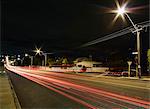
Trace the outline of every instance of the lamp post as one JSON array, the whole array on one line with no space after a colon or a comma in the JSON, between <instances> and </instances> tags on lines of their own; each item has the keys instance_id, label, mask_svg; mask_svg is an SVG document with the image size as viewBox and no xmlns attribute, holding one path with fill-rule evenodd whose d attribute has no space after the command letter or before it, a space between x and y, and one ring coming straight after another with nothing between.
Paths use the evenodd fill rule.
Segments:
<instances>
[{"instance_id":1,"label":"lamp post","mask_svg":"<svg viewBox=\"0 0 150 109\"><path fill-rule=\"evenodd\" d=\"M47 60L47 55L50 54L54 54L52 53L43 53L43 54L45 58L45 66L46 68Z\"/></svg>"},{"instance_id":2,"label":"lamp post","mask_svg":"<svg viewBox=\"0 0 150 109\"><path fill-rule=\"evenodd\" d=\"M33 63L33 56L26 54L25 55L26 58L28 55L31 60L31 63L30 63L32 67Z\"/></svg>"},{"instance_id":3,"label":"lamp post","mask_svg":"<svg viewBox=\"0 0 150 109\"><path fill-rule=\"evenodd\" d=\"M140 54L141 56L140 51L140 32L143 28L139 25L135 25L127 13L125 11L125 14L133 26L134 28L134 30L132 30L131 29L132 33L136 33L137 37L137 56L138 60L137 64L138 70L138 75L140 79L141 77L141 67L140 63L141 65L140 56L141 58Z\"/></svg>"},{"instance_id":4,"label":"lamp post","mask_svg":"<svg viewBox=\"0 0 150 109\"><path fill-rule=\"evenodd\" d=\"M125 10L125 6L127 5L125 5L121 7L119 6L118 5L118 10L112 11L118 14L117 15L118 17L120 14L123 18L123 15L127 15L126 16L134 28L134 29L131 30L133 34L134 32L137 36L137 51L138 63L137 61L138 72L137 70L139 78L141 78L141 67L140 62L141 64L140 59L140 32L143 28L139 25L134 24L134 23L130 17L127 12L129 12Z\"/></svg>"},{"instance_id":5,"label":"lamp post","mask_svg":"<svg viewBox=\"0 0 150 109\"><path fill-rule=\"evenodd\" d=\"M45 64L45 68L46 70L47 59L47 55L50 54L54 54L52 53L45 53L42 51L40 50L42 49L37 49L36 47L36 54L40 54L44 55L45 61L44 66Z\"/></svg>"}]
</instances>

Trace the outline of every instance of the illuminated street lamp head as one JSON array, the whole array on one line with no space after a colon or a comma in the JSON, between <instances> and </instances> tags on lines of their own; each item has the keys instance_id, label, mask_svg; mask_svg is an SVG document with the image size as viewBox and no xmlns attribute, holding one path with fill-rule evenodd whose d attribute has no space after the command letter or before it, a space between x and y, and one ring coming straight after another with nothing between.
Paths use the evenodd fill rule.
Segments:
<instances>
[{"instance_id":1,"label":"illuminated street lamp head","mask_svg":"<svg viewBox=\"0 0 150 109\"><path fill-rule=\"evenodd\" d=\"M116 1L116 3L117 9L115 10L110 11L113 13L116 13L117 14L114 19L113 22L115 22L118 18L120 15L123 20L124 21L125 21L124 14L128 13L128 10L127 12L126 7L127 3L124 3L121 7L118 1Z\"/></svg>"},{"instance_id":2,"label":"illuminated street lamp head","mask_svg":"<svg viewBox=\"0 0 150 109\"><path fill-rule=\"evenodd\" d=\"M122 15L125 13L126 13L125 6L121 7L119 7L118 11L117 9L117 14Z\"/></svg>"},{"instance_id":3,"label":"illuminated street lamp head","mask_svg":"<svg viewBox=\"0 0 150 109\"><path fill-rule=\"evenodd\" d=\"M39 50L37 47L35 51L37 56L37 54L41 55L42 52L40 47Z\"/></svg>"},{"instance_id":4,"label":"illuminated street lamp head","mask_svg":"<svg viewBox=\"0 0 150 109\"><path fill-rule=\"evenodd\" d=\"M36 51L37 55L38 54L41 52L38 48Z\"/></svg>"},{"instance_id":5,"label":"illuminated street lamp head","mask_svg":"<svg viewBox=\"0 0 150 109\"><path fill-rule=\"evenodd\" d=\"M25 54L25 57L29 56L27 55L29 54Z\"/></svg>"}]
</instances>

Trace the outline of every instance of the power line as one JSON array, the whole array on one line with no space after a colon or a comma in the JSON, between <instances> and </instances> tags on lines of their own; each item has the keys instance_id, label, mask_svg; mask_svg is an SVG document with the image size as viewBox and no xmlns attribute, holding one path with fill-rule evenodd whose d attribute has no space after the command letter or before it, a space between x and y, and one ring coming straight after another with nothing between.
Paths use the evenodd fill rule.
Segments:
<instances>
[{"instance_id":1,"label":"power line","mask_svg":"<svg viewBox=\"0 0 150 109\"><path fill-rule=\"evenodd\" d=\"M85 47L99 43L105 41L112 39L117 37L122 36L131 32L131 30L135 29L132 27L134 26L129 26L131 27L128 27L119 31L115 32L105 36L92 41L86 43L80 46L80 48ZM150 26L150 20L148 21L143 22L136 24L143 27L141 28L148 28L146 27Z\"/></svg>"}]
</instances>

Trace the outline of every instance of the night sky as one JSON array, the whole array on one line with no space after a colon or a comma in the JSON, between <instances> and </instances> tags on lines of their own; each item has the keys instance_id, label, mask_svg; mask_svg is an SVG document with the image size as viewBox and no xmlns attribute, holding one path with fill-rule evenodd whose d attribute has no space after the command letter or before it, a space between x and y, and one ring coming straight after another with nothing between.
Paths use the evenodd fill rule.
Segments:
<instances>
[{"instance_id":1,"label":"night sky","mask_svg":"<svg viewBox=\"0 0 150 109\"><path fill-rule=\"evenodd\" d=\"M120 17L113 25L112 22L116 14L108 13L109 10L117 8L114 0L2 0L2 28L1 47L2 53L8 54L12 54L30 52L36 48L34 47L42 47L42 50L46 52L61 52L61 51L74 53L85 54L85 53L90 54L95 53L95 55L100 55L123 54L121 55L128 54L128 50L135 50L135 44L136 40L135 35L131 33L118 38L113 39L108 41L96 44L88 47L82 48L77 48L83 44L98 38L109 34L127 27L131 25L127 19L124 23ZM134 13L128 15L134 20L134 23L137 23L149 20L149 14L148 10L149 0L128 0L129 2L128 7L134 9ZM148 32L141 32L142 40L142 44L143 50L147 50L148 46L148 39L149 35ZM120 0L120 4L123 0Z\"/></svg>"}]
</instances>

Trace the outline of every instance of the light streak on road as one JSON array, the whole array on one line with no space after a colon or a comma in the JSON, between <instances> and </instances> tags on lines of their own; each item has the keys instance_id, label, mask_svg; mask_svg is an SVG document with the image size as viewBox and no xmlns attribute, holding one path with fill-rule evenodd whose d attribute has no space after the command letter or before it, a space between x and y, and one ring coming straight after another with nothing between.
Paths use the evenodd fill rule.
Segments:
<instances>
[{"instance_id":1,"label":"light streak on road","mask_svg":"<svg viewBox=\"0 0 150 109\"><path fill-rule=\"evenodd\" d=\"M18 67L16 67L8 66L7 69L16 73L28 79L46 87L49 89L54 91L71 99L89 108L94 109L101 107L101 108L106 107L112 105L112 108L115 107L119 106L121 108L125 108L129 107L132 108L143 107L148 109L150 105L150 102L130 97L117 94L110 92L105 91L95 87L96 88L92 87L82 84L78 84L57 78L56 79L57 75L50 76L46 75L45 76L43 72L38 71L38 73L34 73L37 71L35 70L31 70L22 69ZM30 71L30 74L29 72Z\"/></svg>"},{"instance_id":2,"label":"light streak on road","mask_svg":"<svg viewBox=\"0 0 150 109\"><path fill-rule=\"evenodd\" d=\"M42 75L45 76L42 74L48 74L50 78L50 74L51 75L56 78L61 77L58 79L62 79L63 77L63 80L65 76L66 79L65 80L66 82L69 78L70 79L85 80L98 82L99 83L103 83L115 85L127 87L130 87L139 89L150 90L150 88L147 84L146 88L145 86L136 86L135 84L131 84L119 83L113 83L112 81L108 82L110 81L98 81L94 80L95 78L90 79L90 80L86 78L82 77L84 78L80 78L76 75L67 74L61 73L48 72L41 70L37 68L22 67L20 67L22 68L18 70L23 71L29 72L32 73L30 72L37 74L38 72L38 75Z\"/></svg>"},{"instance_id":3,"label":"light streak on road","mask_svg":"<svg viewBox=\"0 0 150 109\"><path fill-rule=\"evenodd\" d=\"M44 82L38 79L32 78L32 77L28 75L24 75L24 74L21 76L28 78L28 79L37 83L46 87L51 90L56 92L64 96L66 96L66 97L71 99L87 107L91 109L95 109L97 108L83 101L72 96L61 91L56 89L56 88L57 87L53 88L55 86L52 87L48 84L47 84Z\"/></svg>"},{"instance_id":4,"label":"light streak on road","mask_svg":"<svg viewBox=\"0 0 150 109\"><path fill-rule=\"evenodd\" d=\"M82 104L91 108L95 108L94 109L97 107L94 107L86 103L85 102L78 99L73 98L68 95L67 95L62 92L60 93L60 91L57 91L52 88L48 88L51 86L60 90L62 90L69 93L73 94L80 97L81 98L89 101L89 100L95 103L100 103L98 104L102 103L94 98L100 99L98 98L100 97L95 96L94 95L92 99L92 96L88 97L84 95L79 93L79 91L77 92L72 91L74 90L69 91L71 90L68 90L68 88L66 89L61 87L65 87L63 86L57 86L56 83L49 84L48 82L41 81L41 80L30 77L26 75L23 76L31 80L33 80L38 83L41 84L42 82L42 86L43 85L51 90L55 91L63 95L68 97L69 98L70 98ZM104 97L103 100L104 102L104 98L106 102L108 102L108 101L114 104L117 104L118 106L119 104L112 101L108 100L105 98ZM124 107L126 108L128 107L126 107L122 105L121 104L120 106ZM102 105L104 105L103 103Z\"/></svg>"}]
</instances>

